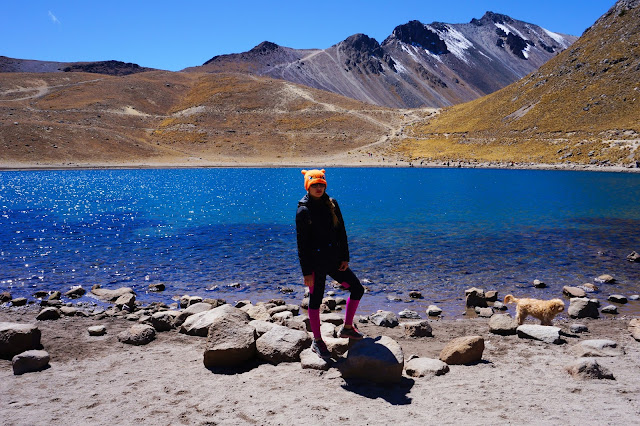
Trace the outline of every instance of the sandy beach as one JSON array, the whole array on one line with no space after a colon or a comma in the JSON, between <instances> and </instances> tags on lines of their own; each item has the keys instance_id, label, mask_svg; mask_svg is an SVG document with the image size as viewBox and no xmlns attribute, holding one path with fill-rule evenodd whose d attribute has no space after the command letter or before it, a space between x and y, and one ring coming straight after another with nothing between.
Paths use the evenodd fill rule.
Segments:
<instances>
[{"instance_id":1,"label":"sandy beach","mask_svg":"<svg viewBox=\"0 0 640 426\"><path fill-rule=\"evenodd\" d=\"M0 360L0 397L3 402L3 425L126 424L170 425L251 424L271 425L316 424L482 424L610 424L635 425L640 415L640 345L627 329L630 318L558 320L554 324L562 328L564 344L554 344L517 337L496 335L489 332L488 319L430 320L434 337L411 338L404 336L403 327L390 328L361 323L360 329L370 337L389 336L402 346L406 363L410 356L437 358L445 344L456 337L478 335L485 339L485 347L481 361L472 365L451 365L449 373L438 376L410 377L405 373L399 384L379 385L360 380L345 380L335 367L325 371L302 369L298 362L275 365L256 361L241 369L212 372L203 366L203 354L206 338L180 334L176 330L158 333L155 340L144 346L127 345L119 342L115 335L133 325L124 318L66 317L53 321L35 321L38 307L0 308L0 322L36 323L42 334L41 344L51 357L50 369L13 376L10 360ZM623 349L624 355L597 358L597 362L615 376L614 380L578 379L568 374L565 367L579 359L573 351L574 344L588 339L611 339ZM105 324L108 333L100 337L89 337L87 327ZM574 334L569 331L570 324L586 324L589 332ZM538 323L529 318L526 323Z\"/></svg>"}]
</instances>

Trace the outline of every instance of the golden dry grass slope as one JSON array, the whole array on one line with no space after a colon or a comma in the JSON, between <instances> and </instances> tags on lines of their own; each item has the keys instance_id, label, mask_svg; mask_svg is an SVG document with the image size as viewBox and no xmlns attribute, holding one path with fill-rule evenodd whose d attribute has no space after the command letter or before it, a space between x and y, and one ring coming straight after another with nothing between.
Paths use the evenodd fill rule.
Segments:
<instances>
[{"instance_id":1,"label":"golden dry grass slope","mask_svg":"<svg viewBox=\"0 0 640 426\"><path fill-rule=\"evenodd\" d=\"M389 138L408 118L402 111L369 105L337 95L283 81L240 74L178 73L155 71L120 77L82 73L0 73L0 166L179 165L292 162L299 163L310 157L347 153L352 149Z\"/></svg>"},{"instance_id":2,"label":"golden dry grass slope","mask_svg":"<svg viewBox=\"0 0 640 426\"><path fill-rule=\"evenodd\" d=\"M466 160L510 162L604 164L636 165L640 158L640 9L640 1L627 0L618 2L602 17L571 47L523 79L497 92L474 101L449 108L431 120L411 126L407 133L408 137L397 143L397 148L409 159L429 158L441 160Z\"/></svg>"}]
</instances>

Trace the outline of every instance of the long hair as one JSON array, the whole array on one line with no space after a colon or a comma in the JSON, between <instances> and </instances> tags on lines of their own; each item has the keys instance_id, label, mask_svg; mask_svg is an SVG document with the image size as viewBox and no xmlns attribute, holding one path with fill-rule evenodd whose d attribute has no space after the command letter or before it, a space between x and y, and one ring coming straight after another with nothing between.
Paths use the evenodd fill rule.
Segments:
<instances>
[{"instance_id":1,"label":"long hair","mask_svg":"<svg viewBox=\"0 0 640 426\"><path fill-rule=\"evenodd\" d=\"M339 219L335 211L336 207L332 199L326 193L322 195L324 199L325 197L325 202L327 206L328 206L332 216L332 219L334 227L338 227L339 223Z\"/></svg>"}]
</instances>

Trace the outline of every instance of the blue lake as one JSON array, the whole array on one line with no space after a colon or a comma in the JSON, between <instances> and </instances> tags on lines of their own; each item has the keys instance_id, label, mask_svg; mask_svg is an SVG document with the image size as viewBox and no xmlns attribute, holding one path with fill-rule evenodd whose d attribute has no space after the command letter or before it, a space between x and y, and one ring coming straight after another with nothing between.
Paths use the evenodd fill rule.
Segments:
<instances>
[{"instance_id":1,"label":"blue lake","mask_svg":"<svg viewBox=\"0 0 640 426\"><path fill-rule=\"evenodd\" d=\"M397 312L406 308L423 313L427 305L437 303L451 317L464 312L464 290L472 286L520 297L559 297L563 285L580 285L606 273L616 277L616 284L602 284L596 296L604 302L611 293L634 294L640 293L640 264L628 262L625 257L634 250L640 252L640 174L619 173L470 169L382 168L336 168L327 170L328 193L339 200L349 235L352 268L369 289L362 302L361 314L385 308ZM234 301L247 298L255 302L278 296L297 304L302 298L303 288L296 250L294 217L298 200L305 194L300 169L226 168L222 169L96 170L0 172L0 291L9 290L13 295L30 297L37 290L66 290L72 286L134 287L141 301L161 300L170 303L173 297L188 294ZM408 299L408 290L420 290L425 299L406 302L389 302L388 295ZM149 283L164 282L168 290L158 294L146 293ZM640 301L618 307L622 313L639 312ZM534 278L548 283L549 289L533 289Z\"/></svg>"}]
</instances>

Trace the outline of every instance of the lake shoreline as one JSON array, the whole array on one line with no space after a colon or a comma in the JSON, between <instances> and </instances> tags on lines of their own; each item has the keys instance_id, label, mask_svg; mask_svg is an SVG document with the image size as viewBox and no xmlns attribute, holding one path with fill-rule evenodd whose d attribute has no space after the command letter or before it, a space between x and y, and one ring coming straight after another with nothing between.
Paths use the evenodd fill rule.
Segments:
<instances>
[{"instance_id":1,"label":"lake shoreline","mask_svg":"<svg viewBox=\"0 0 640 426\"><path fill-rule=\"evenodd\" d=\"M459 168L525 170L591 171L598 172L629 173L640 173L640 168L617 165L556 164L536 163L489 162L429 161L413 162L399 159L383 160L376 158L363 157L359 159L348 159L342 157L319 158L315 160L279 161L272 159L264 161L210 161L200 160L196 161L156 162L119 162L73 163L61 164L49 163L45 164L31 163L7 162L0 161L0 171L25 171L84 170L177 169L236 168L298 168L313 167L336 168Z\"/></svg>"}]
</instances>

